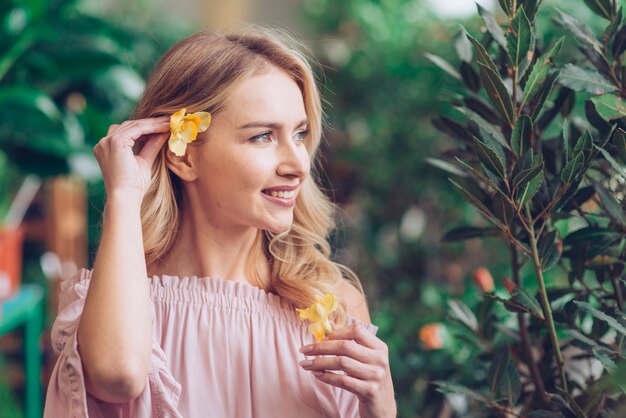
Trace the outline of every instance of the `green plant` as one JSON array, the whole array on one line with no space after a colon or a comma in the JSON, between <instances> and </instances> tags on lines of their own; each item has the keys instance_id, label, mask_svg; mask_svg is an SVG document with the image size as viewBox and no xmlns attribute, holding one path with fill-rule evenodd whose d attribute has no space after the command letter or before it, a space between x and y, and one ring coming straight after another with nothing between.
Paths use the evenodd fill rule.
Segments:
<instances>
[{"instance_id":1,"label":"green plant","mask_svg":"<svg viewBox=\"0 0 626 418\"><path fill-rule=\"evenodd\" d=\"M497 16L478 6L486 31L480 40L463 31L459 43L460 69L435 56L435 62L465 85L463 91L453 100L461 118L437 117L434 125L454 138L457 144L431 163L451 174L451 183L488 223L454 228L443 237L446 242L498 235L508 247L511 280L505 279L508 293L485 294L472 310L460 301L451 306L452 327L465 329L464 340L472 346L475 369L483 372L481 379L439 381L440 392L461 394L474 402L471 414L486 408L492 416L574 417L619 416L626 400L626 363L623 352L626 329L624 310L625 276L626 200L626 24L615 0L584 0L588 7L606 21L604 32L597 38L586 24L558 10L553 21L571 33L568 37L546 40L535 24L542 0L498 0L502 11ZM583 59L568 49L570 36L574 38ZM560 62L561 48L567 56Z\"/></svg>"}]
</instances>

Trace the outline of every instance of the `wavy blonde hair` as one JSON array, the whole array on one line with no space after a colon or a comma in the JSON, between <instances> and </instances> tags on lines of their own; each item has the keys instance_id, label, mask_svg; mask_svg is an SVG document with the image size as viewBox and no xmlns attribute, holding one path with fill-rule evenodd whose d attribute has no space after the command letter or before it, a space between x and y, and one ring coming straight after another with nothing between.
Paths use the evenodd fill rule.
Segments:
<instances>
[{"instance_id":1,"label":"wavy blonde hair","mask_svg":"<svg viewBox=\"0 0 626 418\"><path fill-rule=\"evenodd\" d=\"M133 115L133 119L168 115L182 108L187 108L189 112L206 111L214 114L220 111L232 91L244 80L267 69L268 65L276 66L286 72L297 84L302 92L310 133L304 145L314 162L322 134L322 109L320 96L313 71L300 46L283 34L255 29L254 31L238 34L197 33L177 43L162 58L152 73L144 93ZM271 290L300 308L316 302L316 297L330 291L336 292L341 280L349 280L363 295L363 290L357 277L350 269L331 260L331 248L326 238L334 228L335 207L317 185L313 174L304 181L295 205L293 223L288 231L276 234L259 230L254 248L255 254L247 268L252 279L260 282L260 260L264 257L269 261ZM148 265L158 261L172 247L179 225L182 181L166 167L167 147L163 147L153 166L151 184L142 202L141 215L145 256ZM346 308L345 303L338 294L339 308L332 318L339 324L345 322Z\"/></svg>"}]
</instances>

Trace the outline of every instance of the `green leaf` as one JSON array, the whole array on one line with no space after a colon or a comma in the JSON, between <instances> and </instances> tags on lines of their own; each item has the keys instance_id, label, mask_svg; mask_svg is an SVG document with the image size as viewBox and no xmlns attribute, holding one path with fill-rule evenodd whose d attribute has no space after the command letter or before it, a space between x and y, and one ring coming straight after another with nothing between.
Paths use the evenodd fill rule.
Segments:
<instances>
[{"instance_id":1,"label":"green leaf","mask_svg":"<svg viewBox=\"0 0 626 418\"><path fill-rule=\"evenodd\" d=\"M52 122L61 122L61 113L52 99L45 93L33 87L22 85L11 85L8 87L0 87L0 107L7 107L20 106L37 111L46 116Z\"/></svg>"},{"instance_id":2,"label":"green leaf","mask_svg":"<svg viewBox=\"0 0 626 418\"><path fill-rule=\"evenodd\" d=\"M451 179L449 180L461 193L466 200L480 211L486 218L499 225L499 221L495 218L485 203L468 191L462 186L458 183Z\"/></svg>"},{"instance_id":3,"label":"green leaf","mask_svg":"<svg viewBox=\"0 0 626 418\"><path fill-rule=\"evenodd\" d=\"M621 235L619 232L605 228L595 227L585 227L570 233L563 241L564 246L571 246L589 244L596 242L600 242L603 246L609 245L621 239Z\"/></svg>"},{"instance_id":4,"label":"green leaf","mask_svg":"<svg viewBox=\"0 0 626 418\"><path fill-rule=\"evenodd\" d=\"M475 151L479 159L485 168L497 175L504 180L505 175L505 171L503 163L496 154L494 150L478 139L479 138L474 137L474 143Z\"/></svg>"},{"instance_id":5,"label":"green leaf","mask_svg":"<svg viewBox=\"0 0 626 418\"><path fill-rule=\"evenodd\" d=\"M519 157L524 154L527 150L531 149L533 133L533 123L529 116L525 115L521 115L517 121L511 137L511 147L515 155Z\"/></svg>"},{"instance_id":6,"label":"green leaf","mask_svg":"<svg viewBox=\"0 0 626 418\"><path fill-rule=\"evenodd\" d=\"M441 381L435 381L434 383L438 386L437 391L444 393L452 393L465 395L469 397L480 401L486 404L487 400L484 396L477 392L464 386L459 384Z\"/></svg>"},{"instance_id":7,"label":"green leaf","mask_svg":"<svg viewBox=\"0 0 626 418\"><path fill-rule=\"evenodd\" d=\"M601 350L596 349L592 349L592 352L597 360L599 360L603 367L611 374L613 374L616 369L616 363Z\"/></svg>"},{"instance_id":8,"label":"green leaf","mask_svg":"<svg viewBox=\"0 0 626 418\"><path fill-rule=\"evenodd\" d=\"M510 357L509 346L496 350L489 369L488 376L488 381L491 394L494 399L496 395L501 387L501 383L505 377L511 361Z\"/></svg>"},{"instance_id":9,"label":"green leaf","mask_svg":"<svg viewBox=\"0 0 626 418\"><path fill-rule=\"evenodd\" d=\"M619 323L618 320L595 308L588 303L580 301L573 301L581 310L590 314L596 318L608 324L612 328L618 332L626 336L626 328Z\"/></svg>"},{"instance_id":10,"label":"green leaf","mask_svg":"<svg viewBox=\"0 0 626 418\"><path fill-rule=\"evenodd\" d=\"M509 17L513 17L514 11L514 5L516 0L498 0L500 5L502 9Z\"/></svg>"},{"instance_id":11,"label":"green leaf","mask_svg":"<svg viewBox=\"0 0 626 418\"><path fill-rule=\"evenodd\" d=\"M524 0L523 3L528 19L532 22L533 22L543 0Z\"/></svg>"},{"instance_id":12,"label":"green leaf","mask_svg":"<svg viewBox=\"0 0 626 418\"><path fill-rule=\"evenodd\" d=\"M554 72L549 74L547 78L535 95L531 98L530 103L530 118L535 122L543 109L545 102L550 95L552 91L557 78L558 78L558 72Z\"/></svg>"},{"instance_id":13,"label":"green leaf","mask_svg":"<svg viewBox=\"0 0 626 418\"><path fill-rule=\"evenodd\" d=\"M519 201L521 206L530 201L536 194L539 190L543 182L544 177L543 170L541 170L538 175L531 180L520 195Z\"/></svg>"},{"instance_id":14,"label":"green leaf","mask_svg":"<svg viewBox=\"0 0 626 418\"><path fill-rule=\"evenodd\" d=\"M490 69L495 73L497 73L497 68L488 53L484 47L481 43L466 32L466 36L468 40L472 43L477 54L475 57L478 63Z\"/></svg>"},{"instance_id":15,"label":"green leaf","mask_svg":"<svg viewBox=\"0 0 626 418\"><path fill-rule=\"evenodd\" d=\"M470 64L466 62L462 62L460 68L461 75L465 84L466 84L471 91L478 92L481 86L481 81L479 76Z\"/></svg>"},{"instance_id":16,"label":"green leaf","mask_svg":"<svg viewBox=\"0 0 626 418\"><path fill-rule=\"evenodd\" d=\"M478 332L478 321L475 315L468 306L462 302L458 300L449 300L448 303L450 317L459 321L467 326L471 330L474 332Z\"/></svg>"},{"instance_id":17,"label":"green leaf","mask_svg":"<svg viewBox=\"0 0 626 418\"><path fill-rule=\"evenodd\" d=\"M472 50L472 45L469 41L466 35L466 32L462 29L455 37L454 45L456 50L457 54L462 61L466 63L470 63L472 59L473 55Z\"/></svg>"},{"instance_id":18,"label":"green leaf","mask_svg":"<svg viewBox=\"0 0 626 418\"><path fill-rule=\"evenodd\" d=\"M566 64L561 70L559 76L558 81L563 85L573 90L581 92L586 92L597 95L613 92L618 88L595 70L587 69L571 64Z\"/></svg>"},{"instance_id":19,"label":"green leaf","mask_svg":"<svg viewBox=\"0 0 626 418\"><path fill-rule=\"evenodd\" d=\"M503 225L510 225L513 221L515 214L515 210L508 201L508 199L506 199L500 194L498 194L493 197L493 212L496 217L501 221Z\"/></svg>"},{"instance_id":20,"label":"green leaf","mask_svg":"<svg viewBox=\"0 0 626 418\"><path fill-rule=\"evenodd\" d=\"M467 169L472 173L479 179L492 189L504 197L508 199L508 196L487 176L469 164L462 160L457 157L455 157L458 163Z\"/></svg>"},{"instance_id":21,"label":"green leaf","mask_svg":"<svg viewBox=\"0 0 626 418\"><path fill-rule=\"evenodd\" d=\"M548 51L538 58L525 84L522 99L520 106L522 108L537 92L546 80L551 71L554 66L552 60L559 52L564 42L564 37L561 37Z\"/></svg>"},{"instance_id":22,"label":"green leaf","mask_svg":"<svg viewBox=\"0 0 626 418\"><path fill-rule=\"evenodd\" d=\"M584 160L584 153L580 152L570 161L569 161L561 173L561 180L564 185L572 183L574 179L578 176L583 166Z\"/></svg>"},{"instance_id":23,"label":"green leaf","mask_svg":"<svg viewBox=\"0 0 626 418\"><path fill-rule=\"evenodd\" d=\"M604 157L610 164L613 168L621 177L626 178L626 167L623 165L617 162L604 148L598 147L598 146L594 144L594 147L600 151Z\"/></svg>"},{"instance_id":24,"label":"green leaf","mask_svg":"<svg viewBox=\"0 0 626 418\"><path fill-rule=\"evenodd\" d=\"M496 236L499 232L498 228L488 227L461 226L452 229L446 232L442 238L442 242L452 242L475 238L489 236Z\"/></svg>"},{"instance_id":25,"label":"green leaf","mask_svg":"<svg viewBox=\"0 0 626 418\"><path fill-rule=\"evenodd\" d=\"M526 57L530 49L532 33L531 30L531 24L524 10L524 6L520 6L514 18L511 22L507 34L507 40L506 49L512 64L514 68L519 68L520 64Z\"/></svg>"},{"instance_id":26,"label":"green leaf","mask_svg":"<svg viewBox=\"0 0 626 418\"><path fill-rule=\"evenodd\" d=\"M559 10L557 10L558 17L555 20L561 25L567 28L582 45L591 48L601 55L603 54L602 45L595 37L589 26L579 21L575 18L566 14Z\"/></svg>"},{"instance_id":27,"label":"green leaf","mask_svg":"<svg viewBox=\"0 0 626 418\"><path fill-rule=\"evenodd\" d=\"M512 188L514 191L518 188L522 188L536 177L541 175L544 167L544 162L542 161L531 168L526 170L521 171L512 181Z\"/></svg>"},{"instance_id":28,"label":"green leaf","mask_svg":"<svg viewBox=\"0 0 626 418\"><path fill-rule=\"evenodd\" d=\"M527 292L519 286L514 288L511 295L511 299L517 302L528 309L528 312L534 315L543 320L544 318L543 312L540 306L534 297L533 297Z\"/></svg>"},{"instance_id":29,"label":"green leaf","mask_svg":"<svg viewBox=\"0 0 626 418\"><path fill-rule=\"evenodd\" d=\"M591 100L594 104L597 112L607 121L611 121L615 119L626 117L626 101L614 94L606 94L601 96L592 98Z\"/></svg>"},{"instance_id":30,"label":"green leaf","mask_svg":"<svg viewBox=\"0 0 626 418\"><path fill-rule=\"evenodd\" d=\"M492 36L495 40L502 48L507 49L507 42L504 34L500 26L491 12L481 6L480 4L476 3L477 8L479 14L483 20L487 29Z\"/></svg>"},{"instance_id":31,"label":"green leaf","mask_svg":"<svg viewBox=\"0 0 626 418\"><path fill-rule=\"evenodd\" d=\"M424 56L436 65L445 72L457 80L462 81L461 74L448 62L444 59L436 55L429 53L425 53Z\"/></svg>"},{"instance_id":32,"label":"green leaf","mask_svg":"<svg viewBox=\"0 0 626 418\"><path fill-rule=\"evenodd\" d=\"M595 183L594 186L597 193L603 206L607 211L609 215L614 221L623 226L626 226L626 216L622 207L617 201L611 192L598 183Z\"/></svg>"},{"instance_id":33,"label":"green leaf","mask_svg":"<svg viewBox=\"0 0 626 418\"><path fill-rule=\"evenodd\" d=\"M425 162L431 165L449 173L455 175L462 177L468 176L467 174L456 166L457 165L452 164L447 161L430 157L425 159Z\"/></svg>"},{"instance_id":34,"label":"green leaf","mask_svg":"<svg viewBox=\"0 0 626 418\"><path fill-rule=\"evenodd\" d=\"M612 52L614 59L618 60L621 55L626 49L626 24L616 33L615 38L613 43Z\"/></svg>"},{"instance_id":35,"label":"green leaf","mask_svg":"<svg viewBox=\"0 0 626 418\"><path fill-rule=\"evenodd\" d=\"M480 64L480 74L483 85L496 110L507 124L512 128L515 126L515 114L512 101L510 96L500 77L497 72L484 65Z\"/></svg>"},{"instance_id":36,"label":"green leaf","mask_svg":"<svg viewBox=\"0 0 626 418\"><path fill-rule=\"evenodd\" d=\"M473 139L472 135L468 129L463 125L445 116L439 116L432 119L432 123L434 127L456 139L458 139L465 142L472 143Z\"/></svg>"},{"instance_id":37,"label":"green leaf","mask_svg":"<svg viewBox=\"0 0 626 418\"><path fill-rule=\"evenodd\" d=\"M611 0L583 0L591 10L598 15L611 21L612 15Z\"/></svg>"},{"instance_id":38,"label":"green leaf","mask_svg":"<svg viewBox=\"0 0 626 418\"><path fill-rule=\"evenodd\" d=\"M589 131L585 129L585 131L578 139L574 147L573 151L573 155L577 155L581 151L587 159L593 149L593 139Z\"/></svg>"},{"instance_id":39,"label":"green leaf","mask_svg":"<svg viewBox=\"0 0 626 418\"><path fill-rule=\"evenodd\" d=\"M506 149L510 149L510 147L507 143L502 133L500 128L484 119L482 116L472 110L465 108L457 108L457 110L465 115L477 124L481 132L484 142L491 140L493 140ZM504 160L504 155L500 149L500 151L493 149Z\"/></svg>"}]
</instances>

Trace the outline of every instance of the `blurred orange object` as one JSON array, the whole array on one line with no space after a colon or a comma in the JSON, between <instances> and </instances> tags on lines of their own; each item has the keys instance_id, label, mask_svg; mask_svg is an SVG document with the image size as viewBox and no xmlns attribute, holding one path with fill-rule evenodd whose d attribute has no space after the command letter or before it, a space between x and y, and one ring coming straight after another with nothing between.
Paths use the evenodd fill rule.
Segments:
<instances>
[{"instance_id":1,"label":"blurred orange object","mask_svg":"<svg viewBox=\"0 0 626 418\"><path fill-rule=\"evenodd\" d=\"M494 281L492 276L489 270L483 267L479 267L474 271L473 278L474 281L481 290L486 293L492 293L495 289Z\"/></svg>"},{"instance_id":2,"label":"blurred orange object","mask_svg":"<svg viewBox=\"0 0 626 418\"><path fill-rule=\"evenodd\" d=\"M21 282L22 256L24 232L21 227L14 228L0 226L0 300L8 297L15 293L19 287Z\"/></svg>"},{"instance_id":3,"label":"blurred orange object","mask_svg":"<svg viewBox=\"0 0 626 418\"><path fill-rule=\"evenodd\" d=\"M441 323L429 323L421 327L419 331L419 338L425 350L433 350L440 349L444 347L443 327Z\"/></svg>"}]
</instances>

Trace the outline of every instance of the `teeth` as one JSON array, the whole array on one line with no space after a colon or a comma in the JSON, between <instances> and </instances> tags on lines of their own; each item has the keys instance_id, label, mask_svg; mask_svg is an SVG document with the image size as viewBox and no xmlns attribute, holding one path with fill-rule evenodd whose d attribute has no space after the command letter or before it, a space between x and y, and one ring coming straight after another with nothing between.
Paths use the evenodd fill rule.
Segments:
<instances>
[{"instance_id":1,"label":"teeth","mask_svg":"<svg viewBox=\"0 0 626 418\"><path fill-rule=\"evenodd\" d=\"M270 194L272 197L276 197L286 199L294 198L296 191L294 190L290 191L271 191Z\"/></svg>"}]
</instances>

